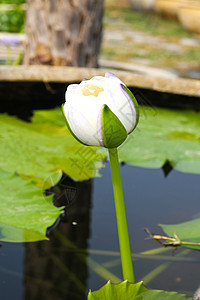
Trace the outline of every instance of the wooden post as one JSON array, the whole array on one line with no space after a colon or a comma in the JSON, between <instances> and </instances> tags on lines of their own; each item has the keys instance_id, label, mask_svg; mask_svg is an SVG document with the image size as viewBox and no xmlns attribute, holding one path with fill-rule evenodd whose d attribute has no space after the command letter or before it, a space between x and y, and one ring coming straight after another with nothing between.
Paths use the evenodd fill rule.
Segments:
<instances>
[{"instance_id":1,"label":"wooden post","mask_svg":"<svg viewBox=\"0 0 200 300\"><path fill-rule=\"evenodd\" d=\"M101 43L103 7L103 0L31 0L27 0L26 30L27 36L27 42L24 62L29 65L32 64L43 64L63 66L97 67L98 62L97 61Z\"/></svg>"}]
</instances>

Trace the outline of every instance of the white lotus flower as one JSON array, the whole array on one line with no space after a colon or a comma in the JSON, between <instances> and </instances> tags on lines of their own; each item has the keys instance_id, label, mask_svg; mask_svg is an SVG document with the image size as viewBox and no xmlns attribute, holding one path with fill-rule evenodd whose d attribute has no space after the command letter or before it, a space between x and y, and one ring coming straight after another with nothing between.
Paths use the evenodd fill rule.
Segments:
<instances>
[{"instance_id":1,"label":"white lotus flower","mask_svg":"<svg viewBox=\"0 0 200 300\"><path fill-rule=\"evenodd\" d=\"M69 129L73 136L80 142L86 145L95 146L102 146L108 148L112 148L117 147L124 142L129 133L133 131L137 124L139 116L138 105L134 96L121 80L111 73L106 73L105 77L101 76L96 76L88 80L86 79L82 80L80 84L72 84L68 86L65 96L66 100L65 104L63 106L63 110L67 123Z\"/></svg>"}]
</instances>

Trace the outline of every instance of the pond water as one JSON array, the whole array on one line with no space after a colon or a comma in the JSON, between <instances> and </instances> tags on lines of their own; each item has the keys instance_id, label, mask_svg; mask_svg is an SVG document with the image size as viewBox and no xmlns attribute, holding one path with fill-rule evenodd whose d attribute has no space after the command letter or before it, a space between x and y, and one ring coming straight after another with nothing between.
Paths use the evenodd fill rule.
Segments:
<instances>
[{"instance_id":1,"label":"pond water","mask_svg":"<svg viewBox=\"0 0 200 300\"><path fill-rule=\"evenodd\" d=\"M122 279L114 205L110 171L110 165L106 163L105 168L101 171L102 177L81 183L76 183L68 179L63 180L60 185L52 190L56 193L55 204L62 205L64 198L68 198L68 206L66 210L66 215L58 227L50 232L50 240L24 244L3 242L0 248L0 288L1 294L0 299L5 300L37 299L38 300L85 299L89 289L95 290L101 287L112 276L113 282ZM190 220L200 214L199 197L199 175L186 174L172 170L166 178L161 169L157 170L141 168L124 165L121 169L132 253L136 255L133 258L136 282L146 278L147 287L157 289L183 292L190 296L194 293L200 283L199 269L200 253L192 250L186 255L181 258L185 250L169 248L165 250L145 233L144 228L148 228L152 232L156 234L164 234L158 224L172 224ZM162 265L164 270L151 280L145 275ZM140 253L155 248L164 250L151 257ZM111 274L107 274L108 270Z\"/></svg>"}]
</instances>

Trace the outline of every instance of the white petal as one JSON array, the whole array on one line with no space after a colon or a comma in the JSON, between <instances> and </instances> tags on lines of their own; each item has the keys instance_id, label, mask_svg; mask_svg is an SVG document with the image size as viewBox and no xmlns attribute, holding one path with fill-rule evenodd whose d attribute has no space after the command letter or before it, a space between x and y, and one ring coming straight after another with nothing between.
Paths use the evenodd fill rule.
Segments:
<instances>
[{"instance_id":1,"label":"white petal","mask_svg":"<svg viewBox=\"0 0 200 300\"><path fill-rule=\"evenodd\" d=\"M64 111L72 131L81 141L90 145L99 146L102 144L102 132L101 128L97 127L98 121L98 117L102 107L101 103L98 99L98 97L92 96L84 96L80 94L74 94L73 97L68 97L69 95L65 98L68 98L64 105Z\"/></svg>"},{"instance_id":2,"label":"white petal","mask_svg":"<svg viewBox=\"0 0 200 300\"><path fill-rule=\"evenodd\" d=\"M121 84L121 89L128 101L130 107L126 106L126 110L125 108L123 112L127 117L127 121L128 119L131 125L132 123L132 125L128 131L128 134L132 132L135 126L137 117L137 114L133 101L129 95L123 87Z\"/></svg>"},{"instance_id":3,"label":"white petal","mask_svg":"<svg viewBox=\"0 0 200 300\"><path fill-rule=\"evenodd\" d=\"M105 78L109 78L115 80L115 81L124 85L125 85L117 76L110 72L106 72L105 74Z\"/></svg>"},{"instance_id":4,"label":"white petal","mask_svg":"<svg viewBox=\"0 0 200 300\"><path fill-rule=\"evenodd\" d=\"M68 101L72 96L73 98L73 96L77 90L79 86L79 84L72 84L68 86L66 91L65 96L66 101Z\"/></svg>"},{"instance_id":5,"label":"white petal","mask_svg":"<svg viewBox=\"0 0 200 300\"><path fill-rule=\"evenodd\" d=\"M104 81L105 81L105 77L103 76L95 76L91 78L90 81L95 82L99 82L100 83Z\"/></svg>"},{"instance_id":6,"label":"white petal","mask_svg":"<svg viewBox=\"0 0 200 300\"><path fill-rule=\"evenodd\" d=\"M92 96L75 95L77 96L73 98L73 101L70 101L70 106L71 106L78 111L82 112L81 113L95 129L96 127L98 114L101 109L101 104L98 100L98 97Z\"/></svg>"},{"instance_id":7,"label":"white petal","mask_svg":"<svg viewBox=\"0 0 200 300\"><path fill-rule=\"evenodd\" d=\"M99 146L100 146L100 141L99 143L97 135L95 129L81 113L81 112L77 110L72 107L70 107L68 111L67 118L70 127L73 132L79 140L88 145Z\"/></svg>"}]
</instances>

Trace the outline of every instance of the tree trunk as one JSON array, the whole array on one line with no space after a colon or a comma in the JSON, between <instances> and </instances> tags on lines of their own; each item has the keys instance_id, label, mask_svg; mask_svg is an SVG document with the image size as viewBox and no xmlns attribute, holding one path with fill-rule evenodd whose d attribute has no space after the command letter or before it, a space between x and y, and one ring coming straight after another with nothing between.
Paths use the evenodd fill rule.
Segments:
<instances>
[{"instance_id":1,"label":"tree trunk","mask_svg":"<svg viewBox=\"0 0 200 300\"><path fill-rule=\"evenodd\" d=\"M103 3L103 0L27 0L27 9L26 24L27 42L25 54L25 64L43 64L63 66L97 67L97 60L100 49L102 29Z\"/></svg>"}]
</instances>

